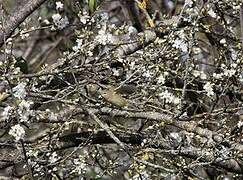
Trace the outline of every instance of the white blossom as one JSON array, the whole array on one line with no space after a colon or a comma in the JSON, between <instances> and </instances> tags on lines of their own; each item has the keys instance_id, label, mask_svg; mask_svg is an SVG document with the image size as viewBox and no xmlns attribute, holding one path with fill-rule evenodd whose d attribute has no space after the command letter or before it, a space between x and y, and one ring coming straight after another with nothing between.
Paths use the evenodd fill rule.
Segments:
<instances>
[{"instance_id":1,"label":"white blossom","mask_svg":"<svg viewBox=\"0 0 243 180\"><path fill-rule=\"evenodd\" d=\"M128 33L130 37L131 37L137 34L138 33L137 29L133 26L129 26L128 29Z\"/></svg>"},{"instance_id":2,"label":"white blossom","mask_svg":"<svg viewBox=\"0 0 243 180\"><path fill-rule=\"evenodd\" d=\"M151 76L151 72L149 70L145 70L144 75L143 73L143 77L150 78Z\"/></svg>"},{"instance_id":3,"label":"white blossom","mask_svg":"<svg viewBox=\"0 0 243 180\"><path fill-rule=\"evenodd\" d=\"M236 51L233 49L231 49L231 58L234 60L236 60L238 56Z\"/></svg>"},{"instance_id":4,"label":"white blossom","mask_svg":"<svg viewBox=\"0 0 243 180\"><path fill-rule=\"evenodd\" d=\"M11 54L12 50L7 48L5 48L5 53L7 54Z\"/></svg>"},{"instance_id":5,"label":"white blossom","mask_svg":"<svg viewBox=\"0 0 243 180\"><path fill-rule=\"evenodd\" d=\"M27 33L27 29L22 29L24 30L20 31L20 35L21 39L24 39L30 36L30 35L31 34Z\"/></svg>"},{"instance_id":6,"label":"white blossom","mask_svg":"<svg viewBox=\"0 0 243 180\"><path fill-rule=\"evenodd\" d=\"M135 61L133 61L130 63L130 67L132 70L135 69L135 65L136 65Z\"/></svg>"},{"instance_id":7,"label":"white blossom","mask_svg":"<svg viewBox=\"0 0 243 180\"><path fill-rule=\"evenodd\" d=\"M191 0L185 0L185 5L191 6L192 4L193 6L193 1Z\"/></svg>"},{"instance_id":8,"label":"white blossom","mask_svg":"<svg viewBox=\"0 0 243 180\"><path fill-rule=\"evenodd\" d=\"M26 84L24 83L20 83L12 89L14 93L13 95L17 98L21 99L25 98L27 94L26 89L25 90Z\"/></svg>"},{"instance_id":9,"label":"white blossom","mask_svg":"<svg viewBox=\"0 0 243 180\"><path fill-rule=\"evenodd\" d=\"M39 153L37 150L28 149L27 154L28 156L37 158Z\"/></svg>"},{"instance_id":10,"label":"white blossom","mask_svg":"<svg viewBox=\"0 0 243 180\"><path fill-rule=\"evenodd\" d=\"M85 160L83 156L78 156L80 157L76 159L75 158L73 162L75 166L75 168L73 172L75 172L79 174L80 174L84 173L87 169L87 165L85 164Z\"/></svg>"},{"instance_id":11,"label":"white blossom","mask_svg":"<svg viewBox=\"0 0 243 180\"><path fill-rule=\"evenodd\" d=\"M219 152L218 152L222 158L226 159L229 158L230 154L230 152L229 148L227 148L223 146L221 146L221 148Z\"/></svg>"},{"instance_id":12,"label":"white blossom","mask_svg":"<svg viewBox=\"0 0 243 180\"><path fill-rule=\"evenodd\" d=\"M56 3L56 10L62 10L63 8L63 3L59 1L57 2Z\"/></svg>"},{"instance_id":13,"label":"white blossom","mask_svg":"<svg viewBox=\"0 0 243 180\"><path fill-rule=\"evenodd\" d=\"M226 39L224 38L220 40L220 44L226 44Z\"/></svg>"},{"instance_id":14,"label":"white blossom","mask_svg":"<svg viewBox=\"0 0 243 180\"><path fill-rule=\"evenodd\" d=\"M85 25L90 21L90 17L86 11L84 12L82 13L84 14L79 13L78 17L79 15L79 18L80 22L84 25Z\"/></svg>"},{"instance_id":15,"label":"white blossom","mask_svg":"<svg viewBox=\"0 0 243 180\"><path fill-rule=\"evenodd\" d=\"M188 50L188 43L187 43L183 40L178 38L174 41L174 45L173 43L172 47L176 47L174 48L179 49L183 52L187 52Z\"/></svg>"},{"instance_id":16,"label":"white blossom","mask_svg":"<svg viewBox=\"0 0 243 180\"><path fill-rule=\"evenodd\" d=\"M239 80L242 84L243 82L243 74L242 72L239 76Z\"/></svg>"},{"instance_id":17,"label":"white blossom","mask_svg":"<svg viewBox=\"0 0 243 180\"><path fill-rule=\"evenodd\" d=\"M157 83L160 84L164 84L165 82L165 77L162 73L158 78L158 79Z\"/></svg>"},{"instance_id":18,"label":"white blossom","mask_svg":"<svg viewBox=\"0 0 243 180\"><path fill-rule=\"evenodd\" d=\"M143 139L143 140L141 144L142 147L144 147L147 142L147 139Z\"/></svg>"},{"instance_id":19,"label":"white blossom","mask_svg":"<svg viewBox=\"0 0 243 180\"><path fill-rule=\"evenodd\" d=\"M204 80L208 79L207 78L207 75L202 71L201 70L200 78Z\"/></svg>"},{"instance_id":20,"label":"white blossom","mask_svg":"<svg viewBox=\"0 0 243 180\"><path fill-rule=\"evenodd\" d=\"M231 69L227 70L229 69L224 69L224 75L229 77L233 76L236 72L236 70L235 69Z\"/></svg>"},{"instance_id":21,"label":"white blossom","mask_svg":"<svg viewBox=\"0 0 243 180\"><path fill-rule=\"evenodd\" d=\"M119 69L114 68L110 69L112 70L114 76L118 76L116 77L120 76L120 72Z\"/></svg>"},{"instance_id":22,"label":"white blossom","mask_svg":"<svg viewBox=\"0 0 243 180\"><path fill-rule=\"evenodd\" d=\"M168 74L168 72L164 72L164 73L160 75L157 79L158 79L157 83L160 84L164 84L166 79L166 77Z\"/></svg>"},{"instance_id":23,"label":"white blossom","mask_svg":"<svg viewBox=\"0 0 243 180\"><path fill-rule=\"evenodd\" d=\"M47 25L51 24L50 23L48 19L45 19L43 22Z\"/></svg>"},{"instance_id":24,"label":"white blossom","mask_svg":"<svg viewBox=\"0 0 243 180\"><path fill-rule=\"evenodd\" d=\"M91 57L93 56L93 52L90 50L88 50L87 53L88 56Z\"/></svg>"},{"instance_id":25,"label":"white blossom","mask_svg":"<svg viewBox=\"0 0 243 180\"><path fill-rule=\"evenodd\" d=\"M172 104L170 103L176 104L174 105L180 104L180 100L181 102L180 98L179 98L175 96L167 90L166 90L161 93L159 95L160 98L165 100L165 104L166 103Z\"/></svg>"},{"instance_id":26,"label":"white blossom","mask_svg":"<svg viewBox=\"0 0 243 180\"><path fill-rule=\"evenodd\" d=\"M20 117L20 121L23 122L27 122L29 118L29 117L32 113L32 109L31 111L30 108L31 104L33 104L33 102L24 100L22 100L18 107L18 111L17 111Z\"/></svg>"},{"instance_id":27,"label":"white blossom","mask_svg":"<svg viewBox=\"0 0 243 180\"><path fill-rule=\"evenodd\" d=\"M243 125L243 121L239 121L237 124L238 128L241 128Z\"/></svg>"},{"instance_id":28,"label":"white blossom","mask_svg":"<svg viewBox=\"0 0 243 180\"><path fill-rule=\"evenodd\" d=\"M222 70L223 69L227 67L226 66L223 62L221 65Z\"/></svg>"},{"instance_id":29,"label":"white blossom","mask_svg":"<svg viewBox=\"0 0 243 180\"><path fill-rule=\"evenodd\" d=\"M168 135L172 138L175 139L182 139L180 134L176 132L172 132Z\"/></svg>"},{"instance_id":30,"label":"white blossom","mask_svg":"<svg viewBox=\"0 0 243 180\"><path fill-rule=\"evenodd\" d=\"M57 24L62 17L58 12L57 14L53 14L52 17L54 24Z\"/></svg>"},{"instance_id":31,"label":"white blossom","mask_svg":"<svg viewBox=\"0 0 243 180\"><path fill-rule=\"evenodd\" d=\"M214 73L213 72L213 77L216 79L221 79L223 75L224 74L218 73L220 74Z\"/></svg>"},{"instance_id":32,"label":"white blossom","mask_svg":"<svg viewBox=\"0 0 243 180\"><path fill-rule=\"evenodd\" d=\"M59 28L57 29L61 29L60 30L66 27L69 23L68 19L65 15L65 17L63 17L58 13L53 15L52 14L53 23Z\"/></svg>"},{"instance_id":33,"label":"white blossom","mask_svg":"<svg viewBox=\"0 0 243 180\"><path fill-rule=\"evenodd\" d=\"M105 44L110 43L113 41L113 37L111 33L107 33L105 30L101 29L98 33L98 34L95 39L97 42L103 45L107 45Z\"/></svg>"},{"instance_id":34,"label":"white blossom","mask_svg":"<svg viewBox=\"0 0 243 180\"><path fill-rule=\"evenodd\" d=\"M191 73L195 76L193 77L199 77L201 73L200 72L200 71L195 70Z\"/></svg>"},{"instance_id":35,"label":"white blossom","mask_svg":"<svg viewBox=\"0 0 243 180\"><path fill-rule=\"evenodd\" d=\"M207 95L208 97L209 95L209 97L214 95L213 86L214 85L209 82L208 82L204 85L203 89L206 91Z\"/></svg>"},{"instance_id":36,"label":"white blossom","mask_svg":"<svg viewBox=\"0 0 243 180\"><path fill-rule=\"evenodd\" d=\"M74 52L75 51L76 52L80 50L83 43L83 40L82 39L78 39L76 40L77 44L77 45L72 48Z\"/></svg>"},{"instance_id":37,"label":"white blossom","mask_svg":"<svg viewBox=\"0 0 243 180\"><path fill-rule=\"evenodd\" d=\"M54 112L50 112L48 115L48 119L52 121L57 121L58 117L57 116Z\"/></svg>"},{"instance_id":38,"label":"white blossom","mask_svg":"<svg viewBox=\"0 0 243 180\"><path fill-rule=\"evenodd\" d=\"M57 162L58 158L58 156L56 152L53 152L51 156L49 157L49 161L50 163L54 163Z\"/></svg>"},{"instance_id":39,"label":"white blossom","mask_svg":"<svg viewBox=\"0 0 243 180\"><path fill-rule=\"evenodd\" d=\"M7 120L9 117L11 113L11 110L15 109L14 108L10 106L6 106L8 107L5 107L2 113L2 116L4 120Z\"/></svg>"},{"instance_id":40,"label":"white blossom","mask_svg":"<svg viewBox=\"0 0 243 180\"><path fill-rule=\"evenodd\" d=\"M212 7L208 12L208 13L211 17L216 18L217 16L217 14L213 11Z\"/></svg>"},{"instance_id":41,"label":"white blossom","mask_svg":"<svg viewBox=\"0 0 243 180\"><path fill-rule=\"evenodd\" d=\"M10 135L14 137L16 141L19 141L21 138L22 140L25 134L25 131L23 127L21 125L17 124L18 125L14 125L13 128L12 126L9 132L9 136Z\"/></svg>"},{"instance_id":42,"label":"white blossom","mask_svg":"<svg viewBox=\"0 0 243 180\"><path fill-rule=\"evenodd\" d=\"M232 63L230 66L233 68L237 68L238 65L236 63Z\"/></svg>"},{"instance_id":43,"label":"white blossom","mask_svg":"<svg viewBox=\"0 0 243 180\"><path fill-rule=\"evenodd\" d=\"M196 77L199 77L200 75L200 78L205 80L206 78L207 80L207 76L203 71L199 71L195 70L191 73Z\"/></svg>"}]
</instances>

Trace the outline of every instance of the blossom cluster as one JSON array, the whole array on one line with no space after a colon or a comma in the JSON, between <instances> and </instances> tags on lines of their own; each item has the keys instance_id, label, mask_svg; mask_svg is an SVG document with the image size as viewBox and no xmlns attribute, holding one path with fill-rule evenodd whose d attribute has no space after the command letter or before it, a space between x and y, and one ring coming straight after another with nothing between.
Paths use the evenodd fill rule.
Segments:
<instances>
[{"instance_id":1,"label":"blossom cluster","mask_svg":"<svg viewBox=\"0 0 243 180\"><path fill-rule=\"evenodd\" d=\"M10 135L14 137L16 141L18 141L24 138L25 135L25 131L23 127L19 124L12 126L9 132L9 136Z\"/></svg>"},{"instance_id":2,"label":"blossom cluster","mask_svg":"<svg viewBox=\"0 0 243 180\"><path fill-rule=\"evenodd\" d=\"M181 102L180 98L179 98L175 96L167 90L164 91L159 94L159 96L160 98L166 101L164 102L166 103L173 104L177 105L180 104L180 100Z\"/></svg>"},{"instance_id":3,"label":"blossom cluster","mask_svg":"<svg viewBox=\"0 0 243 180\"><path fill-rule=\"evenodd\" d=\"M52 15L52 19L54 24L57 28L61 30L65 28L69 23L68 17L67 16L63 16L58 12L57 13ZM56 3L56 9L57 11L62 10L63 8L63 4L59 1L57 2Z\"/></svg>"},{"instance_id":4,"label":"blossom cluster","mask_svg":"<svg viewBox=\"0 0 243 180\"><path fill-rule=\"evenodd\" d=\"M27 123L29 122L29 118L32 114L31 106L33 102L32 101L28 101L25 99L27 94L26 89L26 84L24 83L19 83L18 85L13 88L12 87L13 96L16 98L17 106L10 106L10 105L5 107L1 115L2 115L2 117L5 121L9 121L11 119L11 115L17 115L18 119L18 123L23 123L23 122ZM25 131L21 124L17 124L13 126L12 126L8 134L14 137L16 141L18 141L24 137L25 133Z\"/></svg>"}]
</instances>

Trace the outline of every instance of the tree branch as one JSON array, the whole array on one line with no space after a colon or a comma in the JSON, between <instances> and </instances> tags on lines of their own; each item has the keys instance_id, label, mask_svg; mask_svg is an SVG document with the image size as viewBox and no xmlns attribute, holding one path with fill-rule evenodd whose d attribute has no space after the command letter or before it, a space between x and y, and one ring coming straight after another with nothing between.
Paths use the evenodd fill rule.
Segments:
<instances>
[{"instance_id":1,"label":"tree branch","mask_svg":"<svg viewBox=\"0 0 243 180\"><path fill-rule=\"evenodd\" d=\"M0 30L0 47L3 45L5 40L10 37L13 32L28 16L37 9L40 5L46 1L47 0L30 0L28 1L24 1L20 6L20 7L15 10L14 13L9 15L5 20L6 24L4 23L3 22L3 26Z\"/></svg>"}]
</instances>

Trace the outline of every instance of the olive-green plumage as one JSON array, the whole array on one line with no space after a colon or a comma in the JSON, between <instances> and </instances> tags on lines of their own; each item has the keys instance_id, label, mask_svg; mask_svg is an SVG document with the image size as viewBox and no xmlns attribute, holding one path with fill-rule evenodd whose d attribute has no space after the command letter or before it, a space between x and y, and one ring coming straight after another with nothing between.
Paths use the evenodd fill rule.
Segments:
<instances>
[{"instance_id":1,"label":"olive-green plumage","mask_svg":"<svg viewBox=\"0 0 243 180\"><path fill-rule=\"evenodd\" d=\"M108 88L110 89L102 90L100 93L103 98L108 102L118 107L123 107L128 105L128 103L126 99L122 97L119 93L116 92L114 88Z\"/></svg>"}]
</instances>

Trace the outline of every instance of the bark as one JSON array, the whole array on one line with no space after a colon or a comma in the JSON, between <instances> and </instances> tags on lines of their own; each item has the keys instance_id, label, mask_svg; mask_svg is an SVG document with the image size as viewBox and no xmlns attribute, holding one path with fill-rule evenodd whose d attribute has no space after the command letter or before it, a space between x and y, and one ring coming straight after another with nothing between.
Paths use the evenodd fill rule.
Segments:
<instances>
[{"instance_id":1,"label":"bark","mask_svg":"<svg viewBox=\"0 0 243 180\"><path fill-rule=\"evenodd\" d=\"M16 28L33 12L43 3L47 0L29 0L27 1L23 1L21 5L11 14L4 20L3 26L0 30L0 48L3 45L5 40L10 37Z\"/></svg>"}]
</instances>

